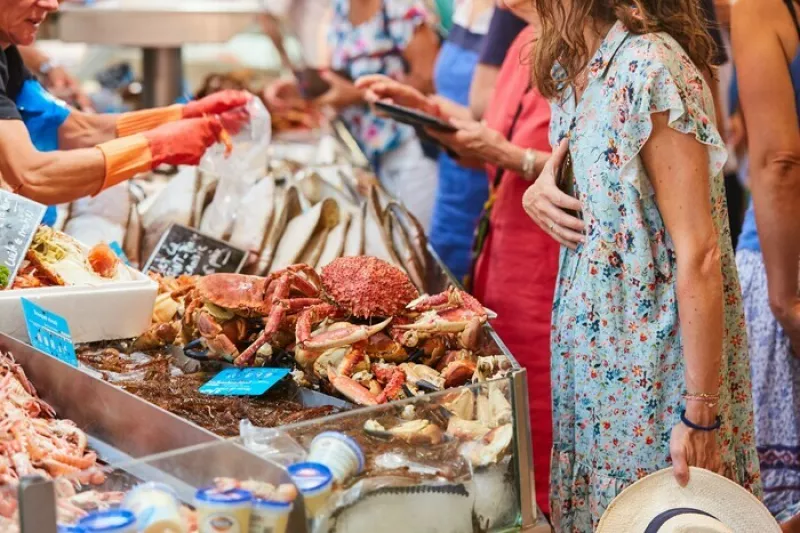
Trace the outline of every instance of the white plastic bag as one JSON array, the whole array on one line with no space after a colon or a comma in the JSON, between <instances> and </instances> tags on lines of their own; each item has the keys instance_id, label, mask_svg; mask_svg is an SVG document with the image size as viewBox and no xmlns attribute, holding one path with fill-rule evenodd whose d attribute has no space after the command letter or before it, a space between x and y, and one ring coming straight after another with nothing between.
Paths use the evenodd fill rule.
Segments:
<instances>
[{"instance_id":1,"label":"white plastic bag","mask_svg":"<svg viewBox=\"0 0 800 533\"><path fill-rule=\"evenodd\" d=\"M245 107L250 119L235 135L231 135L232 151L226 155L226 147L220 143L216 144L208 149L200 163L199 167L202 172L216 178L218 183L214 199L206 211L200 223L200 231L214 237L223 238L231 231L242 200L255 183L265 175L268 150L271 138L271 117L259 98L252 98Z\"/></svg>"},{"instance_id":2,"label":"white plastic bag","mask_svg":"<svg viewBox=\"0 0 800 533\"><path fill-rule=\"evenodd\" d=\"M296 441L285 433L273 428L262 428L253 425L248 419L240 420L240 436L245 447L261 457L275 462L281 465L286 466L304 461L307 456L306 450Z\"/></svg>"}]
</instances>

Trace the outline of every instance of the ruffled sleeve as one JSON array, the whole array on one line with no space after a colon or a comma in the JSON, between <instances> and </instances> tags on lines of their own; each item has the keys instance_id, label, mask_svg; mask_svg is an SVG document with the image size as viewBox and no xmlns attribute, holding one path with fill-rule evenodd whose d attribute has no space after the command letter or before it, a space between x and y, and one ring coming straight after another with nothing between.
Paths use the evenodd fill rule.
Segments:
<instances>
[{"instance_id":1,"label":"ruffled sleeve","mask_svg":"<svg viewBox=\"0 0 800 533\"><path fill-rule=\"evenodd\" d=\"M423 3L417 0L392 0L388 1L384 0L386 12L389 19L389 29L392 38L399 48L405 48L411 40L418 27L427 22L429 18L428 13Z\"/></svg>"},{"instance_id":2,"label":"ruffled sleeve","mask_svg":"<svg viewBox=\"0 0 800 533\"><path fill-rule=\"evenodd\" d=\"M618 96L616 125L620 130L618 152L622 169L621 180L634 186L643 197L654 194L652 184L639 166L637 155L648 140L652 131L652 113L669 112L669 126L677 131L691 135L709 148L709 176L714 177L722 171L728 156L727 149L712 119L714 111L712 96L699 71L684 54L671 49L671 45L656 37L640 58L631 61L624 76L614 82L623 85L622 90L615 91Z\"/></svg>"}]
</instances>

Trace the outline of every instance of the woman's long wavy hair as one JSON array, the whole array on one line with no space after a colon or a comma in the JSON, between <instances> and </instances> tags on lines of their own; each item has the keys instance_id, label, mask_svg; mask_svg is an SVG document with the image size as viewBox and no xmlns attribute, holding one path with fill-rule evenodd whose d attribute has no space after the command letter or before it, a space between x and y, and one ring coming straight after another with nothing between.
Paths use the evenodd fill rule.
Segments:
<instances>
[{"instance_id":1,"label":"woman's long wavy hair","mask_svg":"<svg viewBox=\"0 0 800 533\"><path fill-rule=\"evenodd\" d=\"M701 72L707 72L710 67L714 44L706 28L706 21L697 0L532 0L541 20L541 33L535 48L534 69L534 80L541 94L549 98L557 97L568 85L573 84L590 59L584 33L587 21L599 28L619 20L634 34L644 34L654 32L665 32L671 35L684 49ZM565 70L566 78L557 80L552 77L552 69L557 62Z\"/></svg>"}]
</instances>

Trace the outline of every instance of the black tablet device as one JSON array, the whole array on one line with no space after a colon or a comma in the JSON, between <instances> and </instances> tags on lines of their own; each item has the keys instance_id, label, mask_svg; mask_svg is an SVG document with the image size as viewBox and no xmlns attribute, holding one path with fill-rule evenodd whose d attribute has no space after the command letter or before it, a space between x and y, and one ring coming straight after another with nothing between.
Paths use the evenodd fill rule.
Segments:
<instances>
[{"instance_id":1,"label":"black tablet device","mask_svg":"<svg viewBox=\"0 0 800 533\"><path fill-rule=\"evenodd\" d=\"M458 131L453 125L434 116L411 108L379 101L374 104L375 108L397 121L406 124L417 127L425 127L445 133L452 133Z\"/></svg>"}]
</instances>

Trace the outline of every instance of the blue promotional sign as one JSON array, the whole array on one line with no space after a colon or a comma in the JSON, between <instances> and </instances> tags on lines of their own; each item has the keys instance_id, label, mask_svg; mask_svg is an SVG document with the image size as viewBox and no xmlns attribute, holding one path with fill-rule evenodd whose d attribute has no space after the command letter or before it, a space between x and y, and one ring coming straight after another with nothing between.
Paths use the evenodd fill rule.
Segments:
<instances>
[{"instance_id":1,"label":"blue promotional sign","mask_svg":"<svg viewBox=\"0 0 800 533\"><path fill-rule=\"evenodd\" d=\"M25 298L21 298L22 306L31 346L77 368L78 362L67 321L62 317L44 309Z\"/></svg>"},{"instance_id":2,"label":"blue promotional sign","mask_svg":"<svg viewBox=\"0 0 800 533\"><path fill-rule=\"evenodd\" d=\"M230 368L222 371L200 388L199 392L209 395L242 396L258 396L263 394L282 379L290 373L289 369L281 368Z\"/></svg>"}]
</instances>

